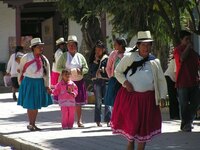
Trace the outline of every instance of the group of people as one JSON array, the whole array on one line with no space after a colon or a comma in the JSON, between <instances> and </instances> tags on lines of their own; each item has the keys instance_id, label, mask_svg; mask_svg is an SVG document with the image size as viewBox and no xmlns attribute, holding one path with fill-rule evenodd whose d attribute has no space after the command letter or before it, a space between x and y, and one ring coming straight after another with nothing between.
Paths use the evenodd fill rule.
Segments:
<instances>
[{"instance_id":1,"label":"group of people","mask_svg":"<svg viewBox=\"0 0 200 150\"><path fill-rule=\"evenodd\" d=\"M27 127L30 131L42 130L35 125L38 111L42 107L46 107L53 103L52 96L59 104L61 108L62 122L62 128L73 129L75 111L77 115L77 123L78 127L84 127L82 120L82 105L87 103L86 87L83 76L87 73L91 75L95 97L95 111L94 120L100 128L102 125L102 104L105 103L104 121L111 127L114 134L121 134L127 138L128 142L127 150L133 150L136 140L138 150L143 150L147 141L150 141L152 137L161 133L161 125L162 121L161 117L160 106L164 108L164 101L167 95L167 83L159 60L151 52L153 41L150 31L138 31L136 46L131 52L126 52L127 41L123 38L117 38L114 43L114 49L108 56L105 44L101 40L97 41L89 59L89 65L83 55L78 52L78 42L77 37L73 35L69 35L67 41L60 37L56 42L58 50L55 52L53 66L51 72L49 63L46 57L42 54L43 50L43 44L39 38L32 39L30 47L33 52L25 54L21 59L19 66L19 80L20 86L19 91L18 104L27 109L29 124ZM181 44L175 48L174 53L176 73L175 77L180 111L181 125L181 130L188 132L192 130L192 123L194 119L195 113L199 105L199 78L198 76L199 58L198 54L194 51L191 42L191 34L186 31L181 31Z\"/></svg>"}]
</instances>

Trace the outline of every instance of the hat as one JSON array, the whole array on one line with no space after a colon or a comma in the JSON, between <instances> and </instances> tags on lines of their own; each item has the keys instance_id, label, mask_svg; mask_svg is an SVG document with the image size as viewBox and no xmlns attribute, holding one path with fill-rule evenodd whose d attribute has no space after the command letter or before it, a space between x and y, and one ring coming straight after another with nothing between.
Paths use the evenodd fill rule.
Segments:
<instances>
[{"instance_id":1,"label":"hat","mask_svg":"<svg viewBox=\"0 0 200 150\"><path fill-rule=\"evenodd\" d=\"M43 45L45 43L42 43L40 38L33 38L31 41L31 43L30 48L36 45Z\"/></svg>"},{"instance_id":2,"label":"hat","mask_svg":"<svg viewBox=\"0 0 200 150\"><path fill-rule=\"evenodd\" d=\"M17 58L21 58L24 54L25 53L17 52L16 57Z\"/></svg>"},{"instance_id":3,"label":"hat","mask_svg":"<svg viewBox=\"0 0 200 150\"><path fill-rule=\"evenodd\" d=\"M70 35L69 34L68 39L66 43L74 42L78 43L77 37L74 35Z\"/></svg>"},{"instance_id":4,"label":"hat","mask_svg":"<svg viewBox=\"0 0 200 150\"><path fill-rule=\"evenodd\" d=\"M151 34L150 31L139 31L138 34L138 41L136 42L151 42L154 40L151 38Z\"/></svg>"},{"instance_id":5,"label":"hat","mask_svg":"<svg viewBox=\"0 0 200 150\"><path fill-rule=\"evenodd\" d=\"M57 40L56 41L56 45L62 44L65 43L64 38L62 37Z\"/></svg>"}]
</instances>

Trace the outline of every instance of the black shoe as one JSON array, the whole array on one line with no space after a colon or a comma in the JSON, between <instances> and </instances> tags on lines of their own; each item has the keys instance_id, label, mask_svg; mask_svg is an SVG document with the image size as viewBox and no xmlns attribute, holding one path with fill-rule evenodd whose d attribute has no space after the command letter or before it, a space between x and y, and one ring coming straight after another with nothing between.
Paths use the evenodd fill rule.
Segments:
<instances>
[{"instance_id":1,"label":"black shoe","mask_svg":"<svg viewBox=\"0 0 200 150\"><path fill-rule=\"evenodd\" d=\"M17 101L17 98L14 92L13 95L13 100L16 101Z\"/></svg>"},{"instance_id":2,"label":"black shoe","mask_svg":"<svg viewBox=\"0 0 200 150\"><path fill-rule=\"evenodd\" d=\"M185 125L182 127L181 128L182 131L185 132L191 132L192 130L192 125L190 124L186 124L188 125Z\"/></svg>"}]
</instances>

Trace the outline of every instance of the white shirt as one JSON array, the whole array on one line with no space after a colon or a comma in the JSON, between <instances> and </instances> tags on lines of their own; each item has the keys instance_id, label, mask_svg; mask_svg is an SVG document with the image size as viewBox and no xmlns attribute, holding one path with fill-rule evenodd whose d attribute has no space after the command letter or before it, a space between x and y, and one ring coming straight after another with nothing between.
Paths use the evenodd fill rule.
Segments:
<instances>
[{"instance_id":1,"label":"white shirt","mask_svg":"<svg viewBox=\"0 0 200 150\"><path fill-rule=\"evenodd\" d=\"M166 75L164 76L168 76L172 79L171 80L175 82L176 80L176 69L175 60L173 59L172 58L168 65L168 67L164 74Z\"/></svg>"},{"instance_id":2,"label":"white shirt","mask_svg":"<svg viewBox=\"0 0 200 150\"><path fill-rule=\"evenodd\" d=\"M155 92L156 105L158 105L160 99L165 99L167 94L167 86L163 71L162 70L159 59L154 59L156 60L150 60L149 65L150 63L153 79L153 81ZM138 54L138 52L132 52L128 55L124 56L115 69L115 74L118 81L123 85L124 83L127 79L125 75L124 76L124 72L129 65L132 64L133 61L135 61L134 59ZM142 82L144 81L139 80Z\"/></svg>"},{"instance_id":3,"label":"white shirt","mask_svg":"<svg viewBox=\"0 0 200 150\"><path fill-rule=\"evenodd\" d=\"M58 72L57 69L57 64L58 60L63 53L63 52L60 48L58 49L57 49L54 55L55 61L52 66L52 71L54 72Z\"/></svg>"},{"instance_id":4,"label":"white shirt","mask_svg":"<svg viewBox=\"0 0 200 150\"><path fill-rule=\"evenodd\" d=\"M49 62L45 56L43 55L44 58L46 62L47 63L45 67L46 69L46 75L44 75L43 71L43 65L41 60L41 69L37 71L37 67L36 62L35 62L28 66L28 67L24 73L23 76L29 77L32 78L44 78L45 82L45 86L48 87L50 86L50 67ZM28 62L32 61L34 58L34 57L33 53L29 53L25 54L21 59L20 64L20 70L19 79L20 77L25 64Z\"/></svg>"},{"instance_id":5,"label":"white shirt","mask_svg":"<svg viewBox=\"0 0 200 150\"><path fill-rule=\"evenodd\" d=\"M72 73L71 78L71 80L74 81L80 81L83 77L83 75L78 74L77 69L82 69L82 65L81 60L79 57L78 53L76 53L73 57L68 51L67 53L67 59L65 67L66 67L66 68L71 70L71 75Z\"/></svg>"},{"instance_id":6,"label":"white shirt","mask_svg":"<svg viewBox=\"0 0 200 150\"><path fill-rule=\"evenodd\" d=\"M11 55L9 60L7 66L6 72L11 74L11 77L17 77L18 75L18 74L17 70L19 65L16 61L15 58L16 60L16 55L20 53L20 54L24 54L20 52L17 52L17 54L15 53Z\"/></svg>"},{"instance_id":7,"label":"white shirt","mask_svg":"<svg viewBox=\"0 0 200 150\"><path fill-rule=\"evenodd\" d=\"M130 77L130 75L132 72L131 68L127 73L126 77L129 82L131 83L134 88L135 91L139 92L152 91L154 90L153 77L152 71L151 67L150 62L145 62L143 66L137 68L136 72L132 75ZM135 61L139 61L143 59L144 58L138 55L140 54L137 54L134 58Z\"/></svg>"}]
</instances>

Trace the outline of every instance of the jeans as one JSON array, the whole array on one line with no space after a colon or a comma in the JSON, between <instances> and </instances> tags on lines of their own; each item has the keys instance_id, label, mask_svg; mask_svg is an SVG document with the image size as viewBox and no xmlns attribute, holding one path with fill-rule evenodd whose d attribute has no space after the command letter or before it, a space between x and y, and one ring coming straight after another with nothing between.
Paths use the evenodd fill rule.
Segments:
<instances>
[{"instance_id":1,"label":"jeans","mask_svg":"<svg viewBox=\"0 0 200 150\"><path fill-rule=\"evenodd\" d=\"M103 117L102 118L102 113L101 108L102 110L102 103L104 96L106 92L107 86L105 82L96 82L98 83L94 83L94 87L95 101L95 117L94 115L95 119L94 117L95 122L101 122ZM107 105L105 105L104 120L106 122L110 122L111 114L111 107Z\"/></svg>"},{"instance_id":2,"label":"jeans","mask_svg":"<svg viewBox=\"0 0 200 150\"><path fill-rule=\"evenodd\" d=\"M177 88L178 95L179 105L181 120L181 129L185 126L191 125L195 117L197 109L198 109L200 102L200 97L199 99L200 93L200 91L198 86L193 86L195 87L183 88Z\"/></svg>"}]
</instances>

